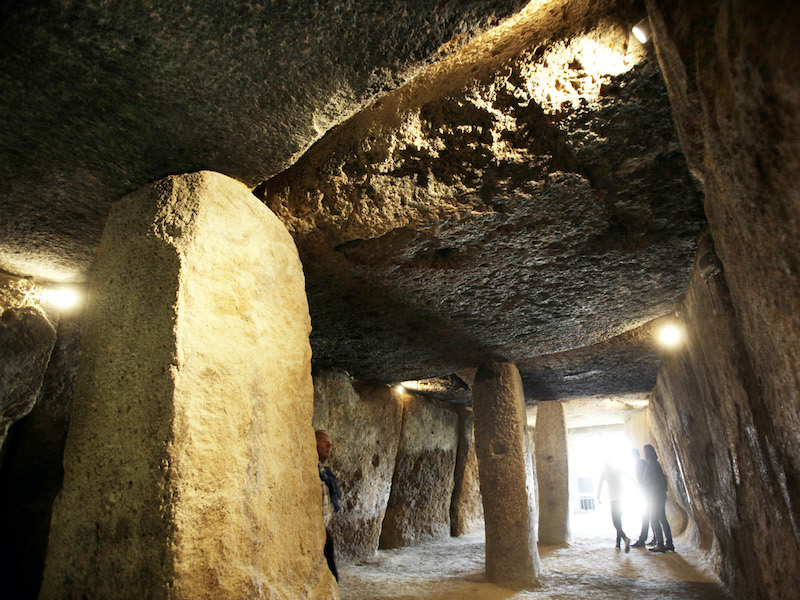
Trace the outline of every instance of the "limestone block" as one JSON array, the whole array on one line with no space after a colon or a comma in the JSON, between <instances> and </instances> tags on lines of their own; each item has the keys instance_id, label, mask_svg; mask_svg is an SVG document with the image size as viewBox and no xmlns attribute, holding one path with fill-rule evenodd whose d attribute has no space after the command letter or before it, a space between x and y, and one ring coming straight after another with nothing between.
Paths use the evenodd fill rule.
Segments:
<instances>
[{"instance_id":1,"label":"limestone block","mask_svg":"<svg viewBox=\"0 0 800 600\"><path fill-rule=\"evenodd\" d=\"M392 487L380 539L380 548L392 548L417 544L429 540L450 536L449 512L454 483L454 472L458 441L457 428L458 418L455 412L439 403L403 392L402 399L404 406L402 431L392 483Z\"/></svg>"},{"instance_id":2,"label":"limestone block","mask_svg":"<svg viewBox=\"0 0 800 600\"><path fill-rule=\"evenodd\" d=\"M338 479L343 493L342 511L334 515L330 526L338 562L351 562L372 556L377 550L383 521L390 493L402 422L402 403L389 387L361 385L356 389L351 378L346 373L327 371L314 375L314 428L328 430L333 444L330 464Z\"/></svg>"},{"instance_id":3,"label":"limestone block","mask_svg":"<svg viewBox=\"0 0 800 600\"><path fill-rule=\"evenodd\" d=\"M37 398L56 338L56 330L48 318L38 309L31 307L12 307L0 312L0 446L4 442L8 428L12 423L30 412Z\"/></svg>"},{"instance_id":4,"label":"limestone block","mask_svg":"<svg viewBox=\"0 0 800 600\"><path fill-rule=\"evenodd\" d=\"M454 487L450 510L451 535L460 536L475 532L483 528L483 506L481 497L477 458L474 441L474 416L471 410L465 407L458 407L459 420L458 425L458 446L454 479Z\"/></svg>"},{"instance_id":5,"label":"limestone block","mask_svg":"<svg viewBox=\"0 0 800 600\"><path fill-rule=\"evenodd\" d=\"M475 436L486 529L486 569L489 580L495 582L535 583L541 571L536 539L537 515L535 499L535 487L531 455L526 428L526 413L520 376L515 366L510 363L487 363L479 367L473 387L473 408L475 415Z\"/></svg>"},{"instance_id":6,"label":"limestone block","mask_svg":"<svg viewBox=\"0 0 800 600\"><path fill-rule=\"evenodd\" d=\"M539 508L539 519L538 542L544 544L562 544L569 543L571 538L570 530L568 448L566 418L563 404L558 401L542 402L538 405L535 435L535 452L537 471Z\"/></svg>"},{"instance_id":7,"label":"limestone block","mask_svg":"<svg viewBox=\"0 0 800 600\"><path fill-rule=\"evenodd\" d=\"M324 540L312 426L313 390L310 370L309 319L301 265L293 241L279 221L242 184L214 172L169 177L129 195L113 207L97 255L84 324L82 357L64 461L65 485L55 504L41 597L146 598L336 598L336 586L322 555Z\"/></svg>"},{"instance_id":8,"label":"limestone block","mask_svg":"<svg viewBox=\"0 0 800 600\"><path fill-rule=\"evenodd\" d=\"M4 582L4 589L14 598L37 598L42 580L53 502L62 485L63 477L63 453L68 430L79 358L81 354L80 337L81 320L79 316L61 316L58 323L57 341L53 349L36 403L30 413L11 427L6 444L7 451L2 467L2 480L0 484L0 526L3 542L0 546L0 577Z\"/></svg>"}]
</instances>

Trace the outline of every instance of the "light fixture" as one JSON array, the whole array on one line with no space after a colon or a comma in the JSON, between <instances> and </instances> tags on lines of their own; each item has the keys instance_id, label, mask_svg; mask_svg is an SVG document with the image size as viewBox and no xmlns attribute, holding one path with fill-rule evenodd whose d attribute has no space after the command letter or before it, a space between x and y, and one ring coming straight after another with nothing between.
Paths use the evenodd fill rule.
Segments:
<instances>
[{"instance_id":1,"label":"light fixture","mask_svg":"<svg viewBox=\"0 0 800 600\"><path fill-rule=\"evenodd\" d=\"M404 393L405 393L406 389L402 384L399 384L395 386L395 391L401 394Z\"/></svg>"},{"instance_id":2,"label":"light fixture","mask_svg":"<svg viewBox=\"0 0 800 600\"><path fill-rule=\"evenodd\" d=\"M76 287L72 286L63 285L61 286L45 288L42 293L43 300L54 308L61 310L70 310L78 307L83 300L83 295Z\"/></svg>"},{"instance_id":3,"label":"light fixture","mask_svg":"<svg viewBox=\"0 0 800 600\"><path fill-rule=\"evenodd\" d=\"M650 38L652 34L649 19L649 17L646 17L640 21L633 27L632 32L639 42L643 44L647 42Z\"/></svg>"},{"instance_id":4,"label":"light fixture","mask_svg":"<svg viewBox=\"0 0 800 600\"><path fill-rule=\"evenodd\" d=\"M660 344L668 348L673 348L679 345L682 341L684 336L682 328L673 322L663 324L658 330L657 337Z\"/></svg>"}]
</instances>

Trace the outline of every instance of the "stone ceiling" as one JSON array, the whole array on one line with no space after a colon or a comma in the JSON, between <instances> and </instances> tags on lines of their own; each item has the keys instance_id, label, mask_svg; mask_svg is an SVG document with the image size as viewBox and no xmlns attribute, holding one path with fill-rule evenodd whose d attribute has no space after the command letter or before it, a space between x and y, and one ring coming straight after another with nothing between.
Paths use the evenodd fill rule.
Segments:
<instances>
[{"instance_id":1,"label":"stone ceiling","mask_svg":"<svg viewBox=\"0 0 800 600\"><path fill-rule=\"evenodd\" d=\"M295 238L306 270L315 365L343 369L355 376L385 382L434 378L445 383L445 399L462 402L470 368L485 360L513 360L519 365L529 399L554 399L646 391L652 388L660 355L647 339L653 319L670 312L684 291L700 232L705 226L702 195L686 169L655 55L630 36L631 26L645 14L643 3L627 0L536 1L523 8L515 1L383 2L254 3L162 2L148 4L69 2L3 3L0 19L0 270L44 280L84 281L110 205L125 194L168 174L211 168L245 182L281 218Z\"/></svg>"}]
</instances>

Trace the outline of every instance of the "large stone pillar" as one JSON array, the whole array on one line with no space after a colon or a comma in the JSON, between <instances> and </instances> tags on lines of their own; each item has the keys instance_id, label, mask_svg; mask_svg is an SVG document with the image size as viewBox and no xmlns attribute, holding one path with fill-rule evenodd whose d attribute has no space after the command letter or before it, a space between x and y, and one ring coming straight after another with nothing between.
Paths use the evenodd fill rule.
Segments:
<instances>
[{"instance_id":1,"label":"large stone pillar","mask_svg":"<svg viewBox=\"0 0 800 600\"><path fill-rule=\"evenodd\" d=\"M309 319L302 269L293 240L277 218L240 183L213 172L170 177L133 193L113 206L96 258L82 336L83 347L71 425L64 457L64 488L55 503L41 598L333 598L338 594L323 557L324 533L312 422L313 390L310 368Z\"/></svg>"},{"instance_id":2,"label":"large stone pillar","mask_svg":"<svg viewBox=\"0 0 800 600\"><path fill-rule=\"evenodd\" d=\"M541 571L537 546L535 494L532 460L526 432L526 414L521 380L515 365L508 363L490 363L479 366L473 388L473 407L475 422L475 438L486 531L486 567L488 579L493 582L535 583Z\"/></svg>"},{"instance_id":3,"label":"large stone pillar","mask_svg":"<svg viewBox=\"0 0 800 600\"><path fill-rule=\"evenodd\" d=\"M571 539L569 519L569 486L567 429L564 407L561 402L550 401L538 403L535 433L535 451L538 479L539 543L552 545L569 543Z\"/></svg>"}]
</instances>

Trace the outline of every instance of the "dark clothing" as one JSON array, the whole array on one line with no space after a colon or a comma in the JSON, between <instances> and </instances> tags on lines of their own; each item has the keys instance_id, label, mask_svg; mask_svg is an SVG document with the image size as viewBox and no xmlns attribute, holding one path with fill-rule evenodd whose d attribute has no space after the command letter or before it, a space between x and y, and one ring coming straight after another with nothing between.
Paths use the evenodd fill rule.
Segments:
<instances>
[{"instance_id":1,"label":"dark clothing","mask_svg":"<svg viewBox=\"0 0 800 600\"><path fill-rule=\"evenodd\" d=\"M335 562L333 542L332 537L329 530L326 528L326 540L324 548L324 554L328 565L331 572L335 578L338 583L339 580L338 573Z\"/></svg>"},{"instance_id":2,"label":"dark clothing","mask_svg":"<svg viewBox=\"0 0 800 600\"><path fill-rule=\"evenodd\" d=\"M649 497L645 496L645 506L642 515L641 521L642 521L640 534L638 541L641 545L646 542L650 527L650 501ZM644 475L647 469L648 464L646 460L638 458L635 465L636 479L640 486L644 487Z\"/></svg>"},{"instance_id":3,"label":"dark clothing","mask_svg":"<svg viewBox=\"0 0 800 600\"><path fill-rule=\"evenodd\" d=\"M618 500L610 501L612 521L616 531L616 547L619 547L621 540L625 540L626 536L622 528L621 518L622 514L622 502Z\"/></svg>"},{"instance_id":4,"label":"dark clothing","mask_svg":"<svg viewBox=\"0 0 800 600\"><path fill-rule=\"evenodd\" d=\"M339 486L338 481L329 466L319 466L319 475L321 480L328 486L330 494L330 499L334 509L334 512L339 512L341 509L341 499L342 495Z\"/></svg>"},{"instance_id":5,"label":"dark clothing","mask_svg":"<svg viewBox=\"0 0 800 600\"><path fill-rule=\"evenodd\" d=\"M644 487L650 508L650 521L658 546L672 546L673 542L670 528L665 511L667 484L666 476L657 460L649 460L644 475Z\"/></svg>"},{"instance_id":6,"label":"dark clothing","mask_svg":"<svg viewBox=\"0 0 800 600\"><path fill-rule=\"evenodd\" d=\"M331 515L331 505L334 513L341 511L341 499L342 495L337 480L330 467L318 464L318 473L323 485L323 519L325 523L326 539L324 549L324 554L331 572L338 583L338 571L335 562L335 557L333 541L328 525Z\"/></svg>"}]
</instances>

